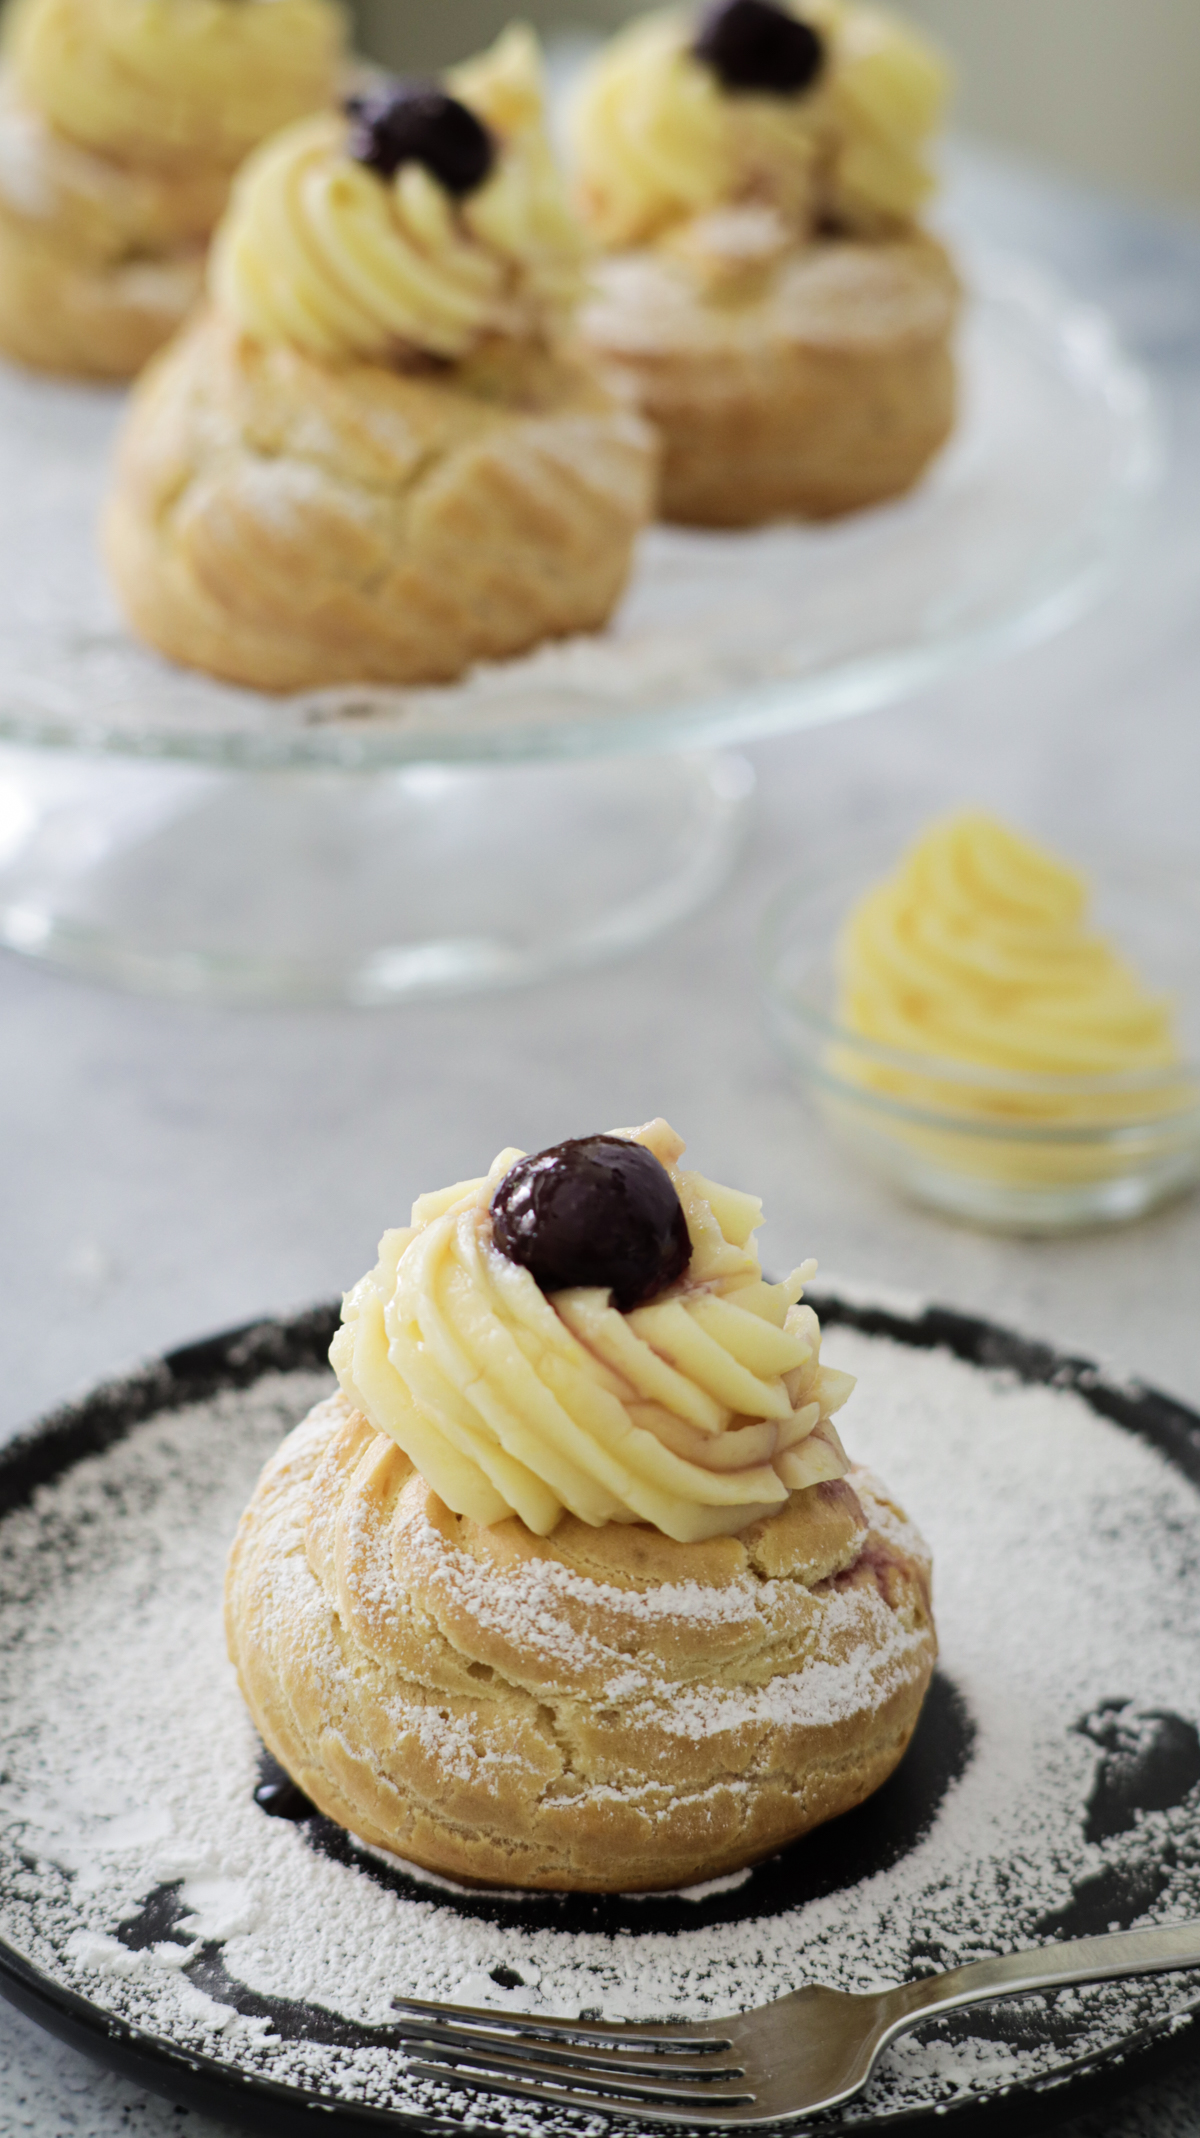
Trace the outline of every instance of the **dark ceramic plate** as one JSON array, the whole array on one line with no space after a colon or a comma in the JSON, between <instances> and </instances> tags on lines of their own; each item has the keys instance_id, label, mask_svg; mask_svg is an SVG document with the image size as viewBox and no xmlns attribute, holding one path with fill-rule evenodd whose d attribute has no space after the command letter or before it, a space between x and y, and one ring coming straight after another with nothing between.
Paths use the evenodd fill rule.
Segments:
<instances>
[{"instance_id":1,"label":"dark ceramic plate","mask_svg":"<svg viewBox=\"0 0 1200 2138\"><path fill-rule=\"evenodd\" d=\"M293 1802L304 1858L447 1913L446 1921L640 1938L779 1917L826 1896L847 1895L904 1860L935 1830L948 1794L980 1755L970 1704L949 1677L938 1676L907 1759L889 1784L864 1807L757 1869L740 1885L696 1900L473 1895L414 1886L399 1868L363 1856L335 1826ZM381 2129L460 2129L459 2103L413 2115L372 2104L368 2095L273 2078L262 2057L200 2053L186 2037L133 2021L92 1985L74 1986L69 1965L57 1964L28 1854L0 1851L0 1991L54 2033L160 2094L256 2131L311 2134L315 2108L328 2138ZM287 1423L287 1376L296 1376L292 1414L307 1406L337 1318L331 1307L284 1322L263 1322L189 1347L41 1422L0 1453L0 1661L21 1640L21 1617L12 1600L23 1576L9 1518L17 1509L37 1510L85 1458L107 1459L140 1428L220 1397L236 1409L239 1392L281 1388L280 1423ZM1106 1844L1108 1855L1035 1930L1046 1939L1131 1924L1153 1911L1182 1860L1200 1859L1200 1740L1191 1716L1137 1706L1120 1684L1112 1699L1066 1725L1091 1737L1097 1753L1089 1792L1077 1811L1087 1842ZM1028 2133L1054 2127L1200 2053L1192 2009L1200 1987L1185 1975L1150 2006L1131 1995L1097 2051L1046 2005L967 2017L975 2041L1050 2040L1059 2049L1027 2082L985 2086L966 2098L821 2121L822 2130ZM1200 1488L1200 1416L1149 1388L1110 1385L1089 1365L979 1321L934 1308L914 1317L827 1297L815 1299L823 1320L919 1353L943 1350L996 1381L1072 1390L1090 1412L1150 1445L1191 1486ZM360 2026L324 2002L264 1995L240 1980L219 1935L199 1941L185 1974L204 1998L269 2026L270 2039L306 2051L395 2050L395 2029ZM120 1920L115 1937L129 1954L187 1943L180 1879L163 1878ZM0 1720L0 1806L23 1719L12 1711ZM912 1966L941 1964L947 1956L934 1941L910 1950ZM499 2103L477 2095L475 2114L485 2126L501 2116ZM517 1971L500 1965L492 1976L502 1990L521 1987ZM1177 1517L1165 1565L1182 1568ZM111 1521L121 1520L120 1494L113 1493ZM558 2118L554 2130L584 2129Z\"/></svg>"}]
</instances>

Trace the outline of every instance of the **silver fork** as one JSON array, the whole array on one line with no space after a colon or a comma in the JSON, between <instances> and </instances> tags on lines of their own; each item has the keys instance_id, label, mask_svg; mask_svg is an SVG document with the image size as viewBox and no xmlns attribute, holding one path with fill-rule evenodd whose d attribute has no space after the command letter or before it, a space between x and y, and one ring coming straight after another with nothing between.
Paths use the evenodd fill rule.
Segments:
<instances>
[{"instance_id":1,"label":"silver fork","mask_svg":"<svg viewBox=\"0 0 1200 2138\"><path fill-rule=\"evenodd\" d=\"M986 1960L874 1993L851 1994L811 1985L730 2019L709 2023L619 2024L568 2020L396 1998L397 2028L417 2053L408 2067L429 2078L542 2103L657 2124L749 2130L785 2123L843 2104L864 2086L884 2048L920 2022L979 2003L1093 1981L1200 1966L1200 1920L1181 1924L1090 1938Z\"/></svg>"}]
</instances>

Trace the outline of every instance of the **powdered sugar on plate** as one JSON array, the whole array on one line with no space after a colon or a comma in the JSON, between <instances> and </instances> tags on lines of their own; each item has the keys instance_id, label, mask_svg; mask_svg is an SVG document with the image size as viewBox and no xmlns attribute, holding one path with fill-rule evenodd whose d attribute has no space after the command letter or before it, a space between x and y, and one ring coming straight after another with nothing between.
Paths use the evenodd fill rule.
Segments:
<instances>
[{"instance_id":1,"label":"powdered sugar on plate","mask_svg":"<svg viewBox=\"0 0 1200 2138\"><path fill-rule=\"evenodd\" d=\"M1081 1396L841 1328L828 1336L830 1359L861 1379L845 1421L848 1446L892 1485L932 1545L943 1667L975 1726L968 1756L895 1862L878 1853L857 1875L781 1909L776 1868L677 1900L591 1904L461 1895L325 1828L266 1816L253 1801L260 1753L224 1652L220 1608L224 1554L261 1462L329 1382L321 1375L277 1372L199 1405L156 1415L50 1483L0 1525L0 1937L47 1975L114 2017L241 2074L428 2118L461 2113L462 2099L408 2075L392 1999L401 1994L607 2018L709 2017L754 2005L810 1979L857 1989L1058 1934L1200 1913L1200 1813L1187 1780L1200 1698L1194 1656L1200 1605L1200 1492L1149 1445L1091 1410ZM837 2120L847 2126L1029 2082L1185 2009L1195 1985L1183 1976L1072 1992L928 2028L890 2051L866 2095ZM583 2130L585 2120L477 2096L470 2117L504 2132ZM1155 1732L1171 1734L1176 1788L1136 1782ZM840 1844L834 1829L798 1845L816 1865Z\"/></svg>"}]
</instances>

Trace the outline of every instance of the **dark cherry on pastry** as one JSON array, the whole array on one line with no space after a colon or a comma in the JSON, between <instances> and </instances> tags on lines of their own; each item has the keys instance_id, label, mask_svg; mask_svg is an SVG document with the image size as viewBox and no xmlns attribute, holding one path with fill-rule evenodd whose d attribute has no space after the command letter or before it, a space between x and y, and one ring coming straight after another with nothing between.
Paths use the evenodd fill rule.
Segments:
<instances>
[{"instance_id":1,"label":"dark cherry on pastry","mask_svg":"<svg viewBox=\"0 0 1200 2138\"><path fill-rule=\"evenodd\" d=\"M726 89L796 95L810 87L821 72L825 57L824 42L816 30L770 0L720 0L705 14L693 47L694 55L711 66Z\"/></svg>"},{"instance_id":2,"label":"dark cherry on pastry","mask_svg":"<svg viewBox=\"0 0 1200 2138\"><path fill-rule=\"evenodd\" d=\"M345 107L354 123L350 148L355 159L387 180L406 162L419 162L452 194L463 196L475 190L487 179L495 159L495 146L490 132L474 113L433 83L418 80L399 80L382 92L350 98Z\"/></svg>"},{"instance_id":3,"label":"dark cherry on pastry","mask_svg":"<svg viewBox=\"0 0 1200 2138\"><path fill-rule=\"evenodd\" d=\"M608 1134L565 1141L519 1160L500 1182L491 1204L494 1243L511 1260L528 1269L544 1294L577 1286L608 1288L619 1311L628 1313L674 1283L687 1268L692 1252L685 1214L669 1174L645 1146Z\"/></svg>"}]
</instances>

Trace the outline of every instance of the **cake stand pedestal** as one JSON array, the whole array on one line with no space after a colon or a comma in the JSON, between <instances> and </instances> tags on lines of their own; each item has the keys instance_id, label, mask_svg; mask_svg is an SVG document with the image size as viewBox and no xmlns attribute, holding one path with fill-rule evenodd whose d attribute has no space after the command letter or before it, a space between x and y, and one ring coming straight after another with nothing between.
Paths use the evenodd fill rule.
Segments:
<instances>
[{"instance_id":1,"label":"cake stand pedestal","mask_svg":"<svg viewBox=\"0 0 1200 2138\"><path fill-rule=\"evenodd\" d=\"M0 943L27 956L106 982L176 996L235 1002L380 1004L516 984L632 950L703 903L726 877L747 821L754 776L744 757L721 751L506 767L420 764L389 771L224 772L190 767L10 750L0 757Z\"/></svg>"}]
</instances>

